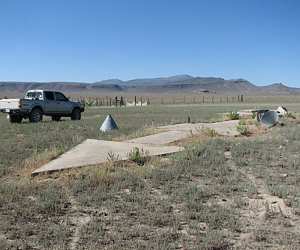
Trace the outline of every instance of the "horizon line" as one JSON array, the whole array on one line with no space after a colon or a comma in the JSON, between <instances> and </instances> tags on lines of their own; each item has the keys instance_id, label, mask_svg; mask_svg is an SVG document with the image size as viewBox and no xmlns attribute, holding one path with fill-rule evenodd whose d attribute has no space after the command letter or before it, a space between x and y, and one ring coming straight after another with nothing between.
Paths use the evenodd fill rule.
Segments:
<instances>
[{"instance_id":1,"label":"horizon line","mask_svg":"<svg viewBox=\"0 0 300 250\"><path fill-rule=\"evenodd\" d=\"M242 80L258 86L266 86L276 84L282 84L288 87L295 88L300 88L295 84L291 84L283 82L277 81L279 82L265 83L255 83L244 78L226 78L219 76L194 76L191 74L175 74L177 75L162 76L146 77L126 78L128 79L117 78L111 77L113 78L109 78L93 81L80 81L74 80L76 81L68 80L50 80L52 81L45 80L47 81L41 80L25 80L27 81L20 80L0 80L0 83L6 82L7 83L68 83L87 84L91 84L103 82L103 81L116 80L124 82L127 82L135 80L141 80L148 79L146 80L157 79L164 79L174 77L182 76L186 76L194 78L211 78L222 79L228 81Z\"/></svg>"}]
</instances>

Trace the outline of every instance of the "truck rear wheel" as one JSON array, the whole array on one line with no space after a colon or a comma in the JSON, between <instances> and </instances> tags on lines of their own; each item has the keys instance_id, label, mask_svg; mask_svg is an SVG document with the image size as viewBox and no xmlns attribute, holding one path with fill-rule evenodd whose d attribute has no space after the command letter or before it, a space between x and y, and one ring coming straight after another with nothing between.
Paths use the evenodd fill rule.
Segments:
<instances>
[{"instance_id":1,"label":"truck rear wheel","mask_svg":"<svg viewBox=\"0 0 300 250\"><path fill-rule=\"evenodd\" d=\"M22 117L18 115L9 115L9 121L12 123L21 123L22 121Z\"/></svg>"},{"instance_id":2,"label":"truck rear wheel","mask_svg":"<svg viewBox=\"0 0 300 250\"><path fill-rule=\"evenodd\" d=\"M80 109L77 108L73 110L71 116L71 120L80 120L81 118L81 113Z\"/></svg>"},{"instance_id":3,"label":"truck rear wheel","mask_svg":"<svg viewBox=\"0 0 300 250\"><path fill-rule=\"evenodd\" d=\"M29 116L30 123L31 122L36 123L42 121L43 117L43 114L41 109L39 108L34 108L31 112Z\"/></svg>"}]
</instances>

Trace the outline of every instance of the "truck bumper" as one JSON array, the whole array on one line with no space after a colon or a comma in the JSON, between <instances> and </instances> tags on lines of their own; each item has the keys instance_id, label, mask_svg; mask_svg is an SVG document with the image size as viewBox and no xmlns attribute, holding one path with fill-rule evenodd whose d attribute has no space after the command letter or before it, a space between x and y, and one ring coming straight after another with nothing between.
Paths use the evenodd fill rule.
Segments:
<instances>
[{"instance_id":1,"label":"truck bumper","mask_svg":"<svg viewBox=\"0 0 300 250\"><path fill-rule=\"evenodd\" d=\"M0 111L4 113L11 114L19 114L20 112L20 110L10 109L1 109Z\"/></svg>"},{"instance_id":2,"label":"truck bumper","mask_svg":"<svg viewBox=\"0 0 300 250\"><path fill-rule=\"evenodd\" d=\"M19 109L1 109L0 111L3 113L10 114L8 115L13 115L26 116L26 112L24 112Z\"/></svg>"}]
</instances>

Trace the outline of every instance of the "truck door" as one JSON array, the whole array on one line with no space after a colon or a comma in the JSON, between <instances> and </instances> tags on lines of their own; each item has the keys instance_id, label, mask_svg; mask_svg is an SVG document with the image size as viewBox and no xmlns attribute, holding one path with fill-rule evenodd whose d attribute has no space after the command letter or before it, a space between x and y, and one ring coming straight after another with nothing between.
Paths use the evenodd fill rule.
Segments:
<instances>
[{"instance_id":1,"label":"truck door","mask_svg":"<svg viewBox=\"0 0 300 250\"><path fill-rule=\"evenodd\" d=\"M56 113L56 103L55 99L54 92L49 91L45 91L44 94L44 101L45 103L44 108L44 112L47 114L51 114Z\"/></svg>"},{"instance_id":2,"label":"truck door","mask_svg":"<svg viewBox=\"0 0 300 250\"><path fill-rule=\"evenodd\" d=\"M69 101L63 94L59 92L55 92L56 107L59 112L59 113L66 114L70 114L72 111L72 105Z\"/></svg>"}]
</instances>

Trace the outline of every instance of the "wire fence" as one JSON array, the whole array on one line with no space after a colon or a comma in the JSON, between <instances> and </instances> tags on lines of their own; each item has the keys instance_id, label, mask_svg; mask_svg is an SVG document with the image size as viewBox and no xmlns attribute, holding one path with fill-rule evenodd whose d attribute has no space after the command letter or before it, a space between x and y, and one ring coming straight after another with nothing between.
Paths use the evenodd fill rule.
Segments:
<instances>
[{"instance_id":1,"label":"wire fence","mask_svg":"<svg viewBox=\"0 0 300 250\"><path fill-rule=\"evenodd\" d=\"M232 96L202 96L159 96L161 97L155 96L150 97L144 96L134 96L130 97L118 96L108 96L102 97L92 96L84 97L86 96L72 97L70 98L74 100L79 101L87 106L145 106L159 104L163 105L166 104L209 104L232 103L242 103L246 101L244 95Z\"/></svg>"},{"instance_id":2,"label":"wire fence","mask_svg":"<svg viewBox=\"0 0 300 250\"><path fill-rule=\"evenodd\" d=\"M196 104L239 104L246 103L250 104L261 103L271 103L283 105L287 103L300 103L300 95L267 96L243 95L244 94L236 95L214 95L208 94L198 95L194 94L178 95L164 95L160 94L144 95L123 95L119 96L109 95L92 95L90 94L82 95L75 93L67 95L70 99L75 101L79 101L87 106L103 106L107 107L120 106L124 106L128 107L135 106L163 105L173 105ZM21 95L10 94L0 94L0 99L7 98L12 98L21 97Z\"/></svg>"}]
</instances>

